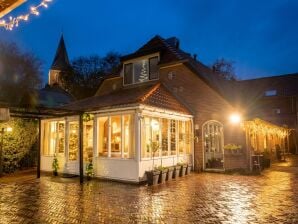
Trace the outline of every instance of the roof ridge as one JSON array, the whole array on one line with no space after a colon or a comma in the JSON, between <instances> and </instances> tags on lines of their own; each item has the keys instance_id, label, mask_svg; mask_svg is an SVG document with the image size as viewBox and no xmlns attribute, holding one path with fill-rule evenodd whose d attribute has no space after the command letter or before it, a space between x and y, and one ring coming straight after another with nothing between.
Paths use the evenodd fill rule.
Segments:
<instances>
[{"instance_id":1,"label":"roof ridge","mask_svg":"<svg viewBox=\"0 0 298 224\"><path fill-rule=\"evenodd\" d=\"M140 102L143 102L155 92L161 85L161 83L158 83L152 87L153 88L149 90L149 92L140 98Z\"/></svg>"}]
</instances>

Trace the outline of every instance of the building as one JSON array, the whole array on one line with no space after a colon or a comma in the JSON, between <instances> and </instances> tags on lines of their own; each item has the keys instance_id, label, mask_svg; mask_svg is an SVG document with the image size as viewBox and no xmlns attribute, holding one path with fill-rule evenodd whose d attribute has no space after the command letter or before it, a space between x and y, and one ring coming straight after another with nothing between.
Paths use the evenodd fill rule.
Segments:
<instances>
[{"instance_id":1,"label":"building","mask_svg":"<svg viewBox=\"0 0 298 224\"><path fill-rule=\"evenodd\" d=\"M290 74L277 76L257 78L258 79L245 80L234 82L233 91L229 98L231 102L244 110L246 115L250 117L257 117L275 124L289 128L291 132L289 136L289 145L285 147L287 152L298 153L298 80L298 73L294 74Z\"/></svg>"},{"instance_id":2,"label":"building","mask_svg":"<svg viewBox=\"0 0 298 224\"><path fill-rule=\"evenodd\" d=\"M172 166L179 162L191 164L195 170L215 170L220 171L239 168L247 169L251 167L251 156L255 142L255 137L259 135L260 129L254 128L257 126L270 131L270 136L275 139L275 144L281 144L285 137L286 129L266 123L261 120L252 120L243 126L231 123L228 117L237 111L225 98L222 93L226 84L206 66L201 63L180 48L179 40L175 37L166 39L159 36L155 36L135 52L122 58L122 69L120 73L109 77L102 82L95 96L68 104L62 109L76 111L78 115L42 120L41 157L41 169L45 171L51 171L51 165L55 154L58 159L60 166L60 172L67 173L82 174L83 166L93 160L95 176L104 178L135 182L146 180L145 171L151 170L156 166ZM239 147L239 153L225 153L224 146L229 144ZM262 138L267 139L269 133Z\"/></svg>"}]
</instances>

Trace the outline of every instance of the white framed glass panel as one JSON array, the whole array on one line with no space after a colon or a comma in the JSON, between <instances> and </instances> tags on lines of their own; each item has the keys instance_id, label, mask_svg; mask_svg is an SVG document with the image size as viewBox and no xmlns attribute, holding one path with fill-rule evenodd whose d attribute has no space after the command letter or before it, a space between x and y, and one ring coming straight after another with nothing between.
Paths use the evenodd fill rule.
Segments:
<instances>
[{"instance_id":1,"label":"white framed glass panel","mask_svg":"<svg viewBox=\"0 0 298 224\"><path fill-rule=\"evenodd\" d=\"M74 161L78 159L79 140L79 122L77 121L71 121L73 122L69 122L69 126L68 149L68 158L70 161Z\"/></svg>"},{"instance_id":2,"label":"white framed glass panel","mask_svg":"<svg viewBox=\"0 0 298 224\"><path fill-rule=\"evenodd\" d=\"M111 157L116 157L120 158L121 156L121 149L122 151L121 144L121 116L111 116L111 153Z\"/></svg>"},{"instance_id":3,"label":"white framed glass panel","mask_svg":"<svg viewBox=\"0 0 298 224\"><path fill-rule=\"evenodd\" d=\"M161 121L161 133L162 137L161 135L162 147L161 146L162 150L162 156L168 156L168 150L169 152L168 143L169 145L168 139L169 123L168 119L162 118Z\"/></svg>"},{"instance_id":4,"label":"white framed glass panel","mask_svg":"<svg viewBox=\"0 0 298 224\"><path fill-rule=\"evenodd\" d=\"M176 120L170 120L170 151L171 155L176 155L176 138L177 124Z\"/></svg>"},{"instance_id":5,"label":"white framed glass panel","mask_svg":"<svg viewBox=\"0 0 298 224\"><path fill-rule=\"evenodd\" d=\"M108 150L109 126L109 118L107 117L99 117L98 120L98 127L97 131L98 135L98 156L105 157L109 156L108 155Z\"/></svg>"},{"instance_id":6,"label":"white framed glass panel","mask_svg":"<svg viewBox=\"0 0 298 224\"><path fill-rule=\"evenodd\" d=\"M89 162L91 162L93 157L93 120L89 120L91 121L85 122L83 124L83 157L84 161Z\"/></svg>"}]
</instances>

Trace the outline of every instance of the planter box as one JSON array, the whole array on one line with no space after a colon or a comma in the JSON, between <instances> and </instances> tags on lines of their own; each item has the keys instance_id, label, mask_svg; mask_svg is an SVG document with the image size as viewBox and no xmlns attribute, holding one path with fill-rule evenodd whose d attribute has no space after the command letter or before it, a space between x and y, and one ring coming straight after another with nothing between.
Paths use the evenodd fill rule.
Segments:
<instances>
[{"instance_id":1,"label":"planter box","mask_svg":"<svg viewBox=\"0 0 298 224\"><path fill-rule=\"evenodd\" d=\"M180 173L181 167L182 166L176 166L174 167L175 169L173 173L173 178L178 178Z\"/></svg>"},{"instance_id":2,"label":"planter box","mask_svg":"<svg viewBox=\"0 0 298 224\"><path fill-rule=\"evenodd\" d=\"M168 168L167 179L165 180L169 181L173 179L173 175L175 168L176 167L170 167Z\"/></svg>"},{"instance_id":3,"label":"planter box","mask_svg":"<svg viewBox=\"0 0 298 224\"><path fill-rule=\"evenodd\" d=\"M191 173L191 170L192 166L191 165L187 165L186 174L187 175Z\"/></svg>"},{"instance_id":4,"label":"planter box","mask_svg":"<svg viewBox=\"0 0 298 224\"><path fill-rule=\"evenodd\" d=\"M159 171L146 171L146 173L148 185L157 185L158 183L159 177L161 172Z\"/></svg>"},{"instance_id":5,"label":"planter box","mask_svg":"<svg viewBox=\"0 0 298 224\"><path fill-rule=\"evenodd\" d=\"M158 182L161 183L165 183L168 171L168 169L167 169L160 171L159 180Z\"/></svg>"},{"instance_id":6,"label":"planter box","mask_svg":"<svg viewBox=\"0 0 298 224\"><path fill-rule=\"evenodd\" d=\"M181 165L180 173L180 177L181 177L185 176L187 168L187 165L183 165L182 167Z\"/></svg>"}]
</instances>

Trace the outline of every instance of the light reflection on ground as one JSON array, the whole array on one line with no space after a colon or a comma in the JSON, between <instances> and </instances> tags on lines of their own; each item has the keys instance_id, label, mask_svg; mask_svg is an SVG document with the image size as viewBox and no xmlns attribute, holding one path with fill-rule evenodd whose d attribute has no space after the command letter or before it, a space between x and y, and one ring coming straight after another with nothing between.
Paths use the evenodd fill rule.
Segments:
<instances>
[{"instance_id":1,"label":"light reflection on ground","mask_svg":"<svg viewBox=\"0 0 298 224\"><path fill-rule=\"evenodd\" d=\"M77 179L65 181L44 176L39 180L32 179L17 183L5 182L0 183L0 223L55 223L141 223L276 223L298 223L298 167L289 167L284 164L266 171L260 176L245 176L204 173L191 175L163 185L153 187L129 185L112 182L94 181L80 185Z\"/></svg>"}]
</instances>

